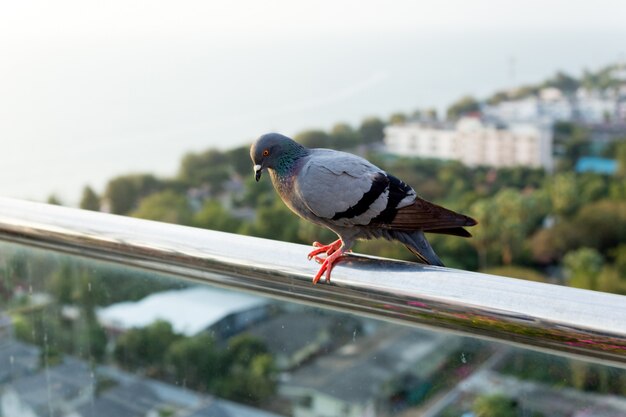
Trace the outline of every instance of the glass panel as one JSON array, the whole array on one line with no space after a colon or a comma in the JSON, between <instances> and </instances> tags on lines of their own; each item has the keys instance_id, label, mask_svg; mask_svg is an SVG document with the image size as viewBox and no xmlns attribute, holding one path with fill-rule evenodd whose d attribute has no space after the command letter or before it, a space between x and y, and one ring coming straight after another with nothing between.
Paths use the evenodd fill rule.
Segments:
<instances>
[{"instance_id":1,"label":"glass panel","mask_svg":"<svg viewBox=\"0 0 626 417\"><path fill-rule=\"evenodd\" d=\"M55 416L87 417L104 416L196 417L209 416L447 416L626 416L626 374L625 370L451 334L409 327L349 314L265 298L241 292L229 291L179 278L58 253L5 243L0 244L0 416L12 417Z\"/></svg>"}]
</instances>

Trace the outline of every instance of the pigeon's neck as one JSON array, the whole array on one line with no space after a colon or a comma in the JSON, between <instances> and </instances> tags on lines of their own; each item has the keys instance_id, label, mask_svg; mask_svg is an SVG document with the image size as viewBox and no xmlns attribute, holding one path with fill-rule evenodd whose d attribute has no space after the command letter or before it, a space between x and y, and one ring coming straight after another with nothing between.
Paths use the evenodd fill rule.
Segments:
<instances>
[{"instance_id":1,"label":"pigeon's neck","mask_svg":"<svg viewBox=\"0 0 626 417\"><path fill-rule=\"evenodd\" d=\"M308 149L294 142L293 146L288 149L282 153L279 159L277 160L273 169L276 175L283 178L292 176L294 172L298 165L298 161L302 158L309 154Z\"/></svg>"},{"instance_id":2,"label":"pigeon's neck","mask_svg":"<svg viewBox=\"0 0 626 417\"><path fill-rule=\"evenodd\" d=\"M296 144L297 146L283 153L274 166L269 171L272 182L275 188L283 200L289 205L287 196L291 191L294 179L298 171L302 164L302 158L308 155L308 149Z\"/></svg>"}]
</instances>

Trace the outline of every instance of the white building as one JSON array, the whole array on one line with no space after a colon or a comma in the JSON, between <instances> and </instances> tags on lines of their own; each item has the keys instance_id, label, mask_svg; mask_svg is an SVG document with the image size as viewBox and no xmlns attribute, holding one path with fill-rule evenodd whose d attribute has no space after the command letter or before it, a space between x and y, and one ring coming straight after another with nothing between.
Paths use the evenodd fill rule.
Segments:
<instances>
[{"instance_id":1,"label":"white building","mask_svg":"<svg viewBox=\"0 0 626 417\"><path fill-rule=\"evenodd\" d=\"M181 290L174 290L156 293L136 302L123 302L100 309L97 313L99 322L107 329L122 332L132 328L142 328L160 320L169 322L176 333L192 336L209 329L218 337L228 337L265 318L267 313L266 308L268 302L262 298L242 293L230 292L212 288L202 287L192 287Z\"/></svg>"},{"instance_id":2,"label":"white building","mask_svg":"<svg viewBox=\"0 0 626 417\"><path fill-rule=\"evenodd\" d=\"M575 118L577 109L577 102L562 94L560 90L553 88L547 88L540 91L538 96L531 96L517 100L507 100L494 105L483 105L481 111L485 117L505 123L511 123L552 124L559 121L570 121Z\"/></svg>"},{"instance_id":3,"label":"white building","mask_svg":"<svg viewBox=\"0 0 626 417\"><path fill-rule=\"evenodd\" d=\"M620 119L618 109L619 105L618 98L618 92L609 91L591 90L581 88L576 92L577 102L577 109L578 117L583 123L593 124L602 123L611 120Z\"/></svg>"},{"instance_id":4,"label":"white building","mask_svg":"<svg viewBox=\"0 0 626 417\"><path fill-rule=\"evenodd\" d=\"M552 147L552 128L547 124L537 124L521 123L513 124L505 129L495 125L486 123L476 118L462 118L456 125L446 124L430 124L414 123L388 126L385 130L385 144L389 152L401 155L459 161L469 166L511 167L516 166L541 167L549 171L553 168Z\"/></svg>"}]
</instances>

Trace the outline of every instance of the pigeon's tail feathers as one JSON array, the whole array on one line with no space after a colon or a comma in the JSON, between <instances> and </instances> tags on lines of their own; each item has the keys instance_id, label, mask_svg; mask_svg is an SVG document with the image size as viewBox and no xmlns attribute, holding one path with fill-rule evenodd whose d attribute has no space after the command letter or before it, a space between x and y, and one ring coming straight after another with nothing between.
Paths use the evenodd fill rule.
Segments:
<instances>
[{"instance_id":1,"label":"pigeon's tail feathers","mask_svg":"<svg viewBox=\"0 0 626 417\"><path fill-rule=\"evenodd\" d=\"M391 221L385 222L378 226L390 229L407 231L408 230L421 230L429 232L438 233L451 234L459 236L468 237L469 233L460 229L464 227L473 226L477 224L476 220L438 205L429 202L418 197L413 203L407 206L397 209Z\"/></svg>"},{"instance_id":2,"label":"pigeon's tail feathers","mask_svg":"<svg viewBox=\"0 0 626 417\"><path fill-rule=\"evenodd\" d=\"M437 266L444 266L441 260L436 254L424 235L423 231L415 231L413 232L395 232L394 237L402 243L414 254L419 258L422 263Z\"/></svg>"}]
</instances>

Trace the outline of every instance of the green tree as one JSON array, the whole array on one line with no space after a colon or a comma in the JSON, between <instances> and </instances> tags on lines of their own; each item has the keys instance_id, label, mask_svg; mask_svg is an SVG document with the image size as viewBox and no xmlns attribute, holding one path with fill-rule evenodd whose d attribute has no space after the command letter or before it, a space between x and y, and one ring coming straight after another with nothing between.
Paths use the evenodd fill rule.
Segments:
<instances>
[{"instance_id":1,"label":"green tree","mask_svg":"<svg viewBox=\"0 0 626 417\"><path fill-rule=\"evenodd\" d=\"M85 185L82 195L80 203L80 208L86 210L99 211L100 207L100 198L91 187Z\"/></svg>"},{"instance_id":2,"label":"green tree","mask_svg":"<svg viewBox=\"0 0 626 417\"><path fill-rule=\"evenodd\" d=\"M193 217L192 225L196 227L233 233L239 229L241 222L235 218L231 216L229 212L225 209L222 206L218 201L213 200L206 202L200 211L196 213Z\"/></svg>"},{"instance_id":3,"label":"green tree","mask_svg":"<svg viewBox=\"0 0 626 417\"><path fill-rule=\"evenodd\" d=\"M543 87L553 87L565 92L574 92L580 87L580 82L575 78L563 72L559 71L551 78L547 80L543 83Z\"/></svg>"},{"instance_id":4,"label":"green tree","mask_svg":"<svg viewBox=\"0 0 626 417\"><path fill-rule=\"evenodd\" d=\"M283 241L301 243L298 237L300 224L298 217L286 207L284 203L276 198L271 206L262 206L257 209L257 217L248 232L254 236Z\"/></svg>"},{"instance_id":5,"label":"green tree","mask_svg":"<svg viewBox=\"0 0 626 417\"><path fill-rule=\"evenodd\" d=\"M164 372L165 357L168 350L173 343L181 339L180 335L174 332L170 323L165 321L156 321L148 326L141 328L135 328L129 330L118 338L114 352L114 356L117 362L125 368L132 370L144 368L149 370L150 374L159 374Z\"/></svg>"},{"instance_id":6,"label":"green tree","mask_svg":"<svg viewBox=\"0 0 626 417\"><path fill-rule=\"evenodd\" d=\"M584 240L583 232L573 224L567 221L562 221L550 228L538 230L531 238L528 243L529 243L533 259L540 264L550 264L558 261L570 250L578 246L580 242Z\"/></svg>"},{"instance_id":7,"label":"green tree","mask_svg":"<svg viewBox=\"0 0 626 417\"><path fill-rule=\"evenodd\" d=\"M50 290L59 304L71 304L75 302L77 298L76 285L76 272L69 260L63 260L59 268L54 273L50 281Z\"/></svg>"},{"instance_id":8,"label":"green tree","mask_svg":"<svg viewBox=\"0 0 626 417\"><path fill-rule=\"evenodd\" d=\"M626 291L626 278L620 274L619 270L615 266L605 265L597 277L597 290L600 291L619 294L624 294Z\"/></svg>"},{"instance_id":9,"label":"green tree","mask_svg":"<svg viewBox=\"0 0 626 417\"><path fill-rule=\"evenodd\" d=\"M72 344L71 349L68 345L64 351L98 363L102 361L106 353L106 347L108 342L105 330L100 325L95 317L84 317L75 322L76 330L75 334L67 341Z\"/></svg>"},{"instance_id":10,"label":"green tree","mask_svg":"<svg viewBox=\"0 0 626 417\"><path fill-rule=\"evenodd\" d=\"M244 367L239 365L231 367L227 376L220 381L217 392L219 396L238 402L254 405L259 405L265 402L274 395L276 390L275 373L275 368L272 356L268 354L262 354L254 357L249 364Z\"/></svg>"},{"instance_id":11,"label":"green tree","mask_svg":"<svg viewBox=\"0 0 626 417\"><path fill-rule=\"evenodd\" d=\"M184 156L182 160L178 175L180 179L188 185L196 187L204 185L209 185L212 191L217 193L222 191L223 183L230 178L230 174L232 167L229 163L229 157L220 151L215 149L210 149L200 153L189 153Z\"/></svg>"},{"instance_id":12,"label":"green tree","mask_svg":"<svg viewBox=\"0 0 626 417\"><path fill-rule=\"evenodd\" d=\"M244 191L243 196L239 198L236 202L239 205L250 207L258 208L262 206L267 206L272 205L277 198L276 193L269 178L264 177L258 182L256 182L253 176L249 176L244 181Z\"/></svg>"},{"instance_id":13,"label":"green tree","mask_svg":"<svg viewBox=\"0 0 626 417\"><path fill-rule=\"evenodd\" d=\"M548 185L548 189L551 201L553 212L559 216L563 217L567 217L576 212L581 202L580 197L579 187L576 179L576 175L572 172L568 172L566 173L557 174L550 179Z\"/></svg>"},{"instance_id":14,"label":"green tree","mask_svg":"<svg viewBox=\"0 0 626 417\"><path fill-rule=\"evenodd\" d=\"M570 226L576 228L580 231L579 242L573 242L579 244L575 247L587 246L595 248L603 254L607 254L610 249L618 246L623 243L626 235L626 201L601 200L583 206L576 215Z\"/></svg>"},{"instance_id":15,"label":"green tree","mask_svg":"<svg viewBox=\"0 0 626 417\"><path fill-rule=\"evenodd\" d=\"M228 371L218 384L217 391L218 395L231 400L254 405L258 405L268 400L276 392L276 370L273 358L268 352L264 344L257 339L244 334L233 338L229 343L228 348L224 355L223 361L228 366Z\"/></svg>"},{"instance_id":16,"label":"green tree","mask_svg":"<svg viewBox=\"0 0 626 417\"><path fill-rule=\"evenodd\" d=\"M363 143L368 144L382 142L384 138L384 133L385 123L380 119L376 117L367 117L361 123L358 130L360 134Z\"/></svg>"},{"instance_id":17,"label":"green tree","mask_svg":"<svg viewBox=\"0 0 626 417\"><path fill-rule=\"evenodd\" d=\"M618 271L618 273L626 279L626 243L623 243L613 249L611 255L614 259L614 263L615 267Z\"/></svg>"},{"instance_id":18,"label":"green tree","mask_svg":"<svg viewBox=\"0 0 626 417\"><path fill-rule=\"evenodd\" d=\"M471 96L464 96L452 104L447 110L447 115L448 119L454 120L459 118L466 114L476 112L480 110L480 102Z\"/></svg>"},{"instance_id":19,"label":"green tree","mask_svg":"<svg viewBox=\"0 0 626 417\"><path fill-rule=\"evenodd\" d=\"M479 225L471 230L475 236L472 240L481 258L481 268L486 268L489 253L499 252L502 265L511 265L515 261L519 262L524 248L523 243L533 230L537 228L541 220L547 213L547 200L541 192L522 193L517 190L506 188L501 190L493 197L479 200L470 207L470 213L479 218Z\"/></svg>"},{"instance_id":20,"label":"green tree","mask_svg":"<svg viewBox=\"0 0 626 417\"><path fill-rule=\"evenodd\" d=\"M333 149L349 149L354 147L358 145L361 141L360 134L349 125L345 123L336 123L331 130L330 136Z\"/></svg>"},{"instance_id":21,"label":"green tree","mask_svg":"<svg viewBox=\"0 0 626 417\"><path fill-rule=\"evenodd\" d=\"M590 248L581 248L574 251L567 253L563 259L563 264L569 277L569 285L574 287L598 290L598 277L604 265L604 260L597 250Z\"/></svg>"},{"instance_id":22,"label":"green tree","mask_svg":"<svg viewBox=\"0 0 626 417\"><path fill-rule=\"evenodd\" d=\"M506 91L497 91L497 92L487 99L486 102L490 105L496 105L509 99L509 93Z\"/></svg>"},{"instance_id":23,"label":"green tree","mask_svg":"<svg viewBox=\"0 0 626 417\"><path fill-rule=\"evenodd\" d=\"M265 345L261 340L247 334L244 334L233 337L229 342L225 359L226 363L233 365L234 364L245 366L249 365L256 356L268 353L267 347Z\"/></svg>"},{"instance_id":24,"label":"green tree","mask_svg":"<svg viewBox=\"0 0 626 417\"><path fill-rule=\"evenodd\" d=\"M407 123L408 117L405 113L399 112L397 112L392 114L389 118L389 124L395 125Z\"/></svg>"},{"instance_id":25,"label":"green tree","mask_svg":"<svg viewBox=\"0 0 626 417\"><path fill-rule=\"evenodd\" d=\"M579 158L589 154L590 140L590 132L588 128L572 122L556 122L553 129L554 133L554 144L555 152L560 158L558 165L559 171L571 171Z\"/></svg>"},{"instance_id":26,"label":"green tree","mask_svg":"<svg viewBox=\"0 0 626 417\"><path fill-rule=\"evenodd\" d=\"M197 390L206 391L213 388L225 372L224 366L221 360L221 352L216 348L215 343L212 337L206 333L202 333L193 337L182 338L173 342L169 347L165 356L165 363L173 369L176 380L180 381L184 380L187 385Z\"/></svg>"},{"instance_id":27,"label":"green tree","mask_svg":"<svg viewBox=\"0 0 626 417\"><path fill-rule=\"evenodd\" d=\"M52 195L49 195L46 202L48 203L46 204L57 205L62 205L62 203L60 199L54 194L50 194Z\"/></svg>"},{"instance_id":28,"label":"green tree","mask_svg":"<svg viewBox=\"0 0 626 417\"><path fill-rule=\"evenodd\" d=\"M192 214L186 196L177 194L170 190L165 191L156 193L142 199L137 209L131 213L131 216L146 219L176 224L189 225L192 223Z\"/></svg>"},{"instance_id":29,"label":"green tree","mask_svg":"<svg viewBox=\"0 0 626 417\"><path fill-rule=\"evenodd\" d=\"M495 394L493 395L484 395L477 398L474 403L472 408L476 416L477 417L517 417L518 413L517 401L500 394Z\"/></svg>"},{"instance_id":30,"label":"green tree","mask_svg":"<svg viewBox=\"0 0 626 417\"><path fill-rule=\"evenodd\" d=\"M253 176L253 172L252 163L250 156L250 145L239 147L226 151L226 156L229 164L234 170L237 174L243 177Z\"/></svg>"},{"instance_id":31,"label":"green tree","mask_svg":"<svg viewBox=\"0 0 626 417\"><path fill-rule=\"evenodd\" d=\"M4 269L0 269L0 294L5 293L7 297L10 297L16 285L27 282L30 277L29 271L28 256L27 252L20 250L11 255L5 261Z\"/></svg>"},{"instance_id":32,"label":"green tree","mask_svg":"<svg viewBox=\"0 0 626 417\"><path fill-rule=\"evenodd\" d=\"M294 140L304 146L310 148L328 148L332 146L331 139L330 135L322 130L305 130L295 135Z\"/></svg>"},{"instance_id":33,"label":"green tree","mask_svg":"<svg viewBox=\"0 0 626 417\"><path fill-rule=\"evenodd\" d=\"M163 188L163 184L157 178L150 174L135 174L131 175L120 176L113 179L108 183L104 194L104 197L109 204L110 211L115 214L127 214L136 207L140 199L152 193L159 191Z\"/></svg>"},{"instance_id":34,"label":"green tree","mask_svg":"<svg viewBox=\"0 0 626 417\"><path fill-rule=\"evenodd\" d=\"M626 178L626 140L622 140L616 147L616 158L618 162L618 170L617 174L621 179Z\"/></svg>"}]
</instances>

